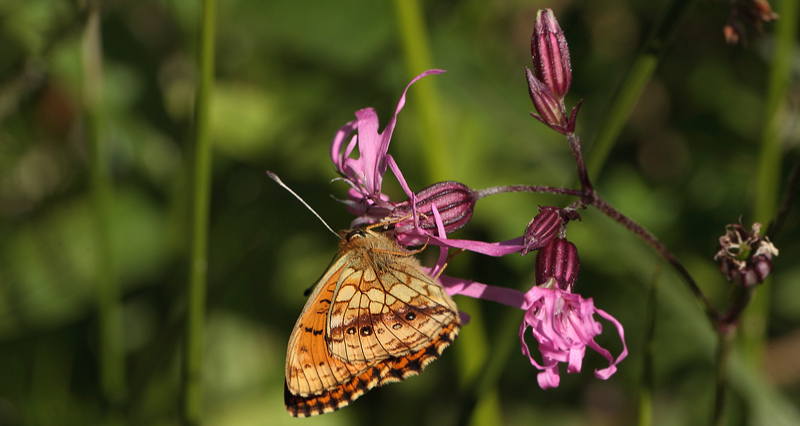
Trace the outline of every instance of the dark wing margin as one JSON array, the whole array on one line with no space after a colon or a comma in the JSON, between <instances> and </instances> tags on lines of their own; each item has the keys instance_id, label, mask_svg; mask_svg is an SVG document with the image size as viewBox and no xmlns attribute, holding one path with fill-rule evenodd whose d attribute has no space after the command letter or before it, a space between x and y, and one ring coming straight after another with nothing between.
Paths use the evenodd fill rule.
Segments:
<instances>
[{"instance_id":1,"label":"dark wing margin","mask_svg":"<svg viewBox=\"0 0 800 426\"><path fill-rule=\"evenodd\" d=\"M307 417L335 411L347 405L371 389L388 383L397 382L420 373L425 367L440 356L445 348L450 345L457 335L461 326L454 322L445 327L433 344L405 357L393 358L381 361L352 380L342 384L331 390L307 397L293 395L285 385L284 399L287 410L293 417Z\"/></svg>"}]
</instances>

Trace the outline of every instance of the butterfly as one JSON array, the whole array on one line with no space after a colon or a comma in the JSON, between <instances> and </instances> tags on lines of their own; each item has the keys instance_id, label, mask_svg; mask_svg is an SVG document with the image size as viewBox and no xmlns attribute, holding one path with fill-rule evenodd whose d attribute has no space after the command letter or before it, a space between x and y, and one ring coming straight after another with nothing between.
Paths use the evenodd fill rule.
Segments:
<instances>
[{"instance_id":1,"label":"butterfly","mask_svg":"<svg viewBox=\"0 0 800 426\"><path fill-rule=\"evenodd\" d=\"M431 362L440 356L443 351L456 337L461 325L456 305L444 289L425 273L412 253L402 250L391 237L368 229L343 233L338 255L316 286L303 309L289 339L286 360L284 401L288 412L294 417L306 417L334 411L347 405L370 389L418 374Z\"/></svg>"}]
</instances>

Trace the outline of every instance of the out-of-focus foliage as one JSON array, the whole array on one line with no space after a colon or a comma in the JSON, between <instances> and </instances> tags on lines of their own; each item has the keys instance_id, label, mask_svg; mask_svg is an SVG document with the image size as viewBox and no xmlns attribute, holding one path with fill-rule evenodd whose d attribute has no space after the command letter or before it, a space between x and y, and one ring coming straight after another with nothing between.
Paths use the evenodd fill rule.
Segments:
<instances>
[{"instance_id":1,"label":"out-of-focus foliage","mask_svg":"<svg viewBox=\"0 0 800 426\"><path fill-rule=\"evenodd\" d=\"M350 0L313 2L236 0L218 2L216 85L213 100L214 167L210 237L206 371L206 423L213 425L300 424L285 413L282 401L285 343L304 302L303 291L319 278L337 249L337 241L304 208L265 176L265 170L275 171L335 228L347 228L350 216L330 195L343 198L347 188L335 178L328 148L335 131L359 109L373 105L385 124L409 78L392 3ZM98 250L90 192L89 157L82 98L81 44L86 15L75 2L63 0L0 1L0 425L99 424L107 417L99 386L96 286ZM128 396L122 411L132 424L171 424L177 421L181 348L186 302L192 106L196 82L195 52L198 15L196 1L102 1L103 82L106 143L114 175L109 239L122 292ZM750 220L772 35L752 33L745 47L726 46L722 32L727 2L704 2L685 19L595 185L608 201L662 238L720 306L732 291L711 260L726 223ZM449 72L432 78L439 92L452 178L475 188L507 184L574 185L575 167L565 141L532 118L523 67L530 64L529 36L537 9L553 7L570 44L574 72L568 106L584 98L577 129L588 149L614 92L658 15L661 1L604 0L585 2L423 1L434 66ZM503 345L512 345L496 387L502 418L496 424L632 424L641 380L646 299L660 260L645 244L597 212L587 211L569 233L583 261L577 290L624 323L631 354L607 383L592 377L604 360L590 353L580 375L564 375L559 389L543 391L536 385L536 372L518 351L518 322L507 326L508 308L480 303L489 337L488 362ZM795 209L775 243L781 251L770 283L760 290L772 295L765 371L752 371L733 361L731 424L772 424L777 416L796 421L800 379L796 347L800 344L800 216ZM711 410L713 337L707 320L678 277L662 264L656 345L656 419L659 426L705 423ZM340 412L302 421L308 424L453 424L469 412L469 386L457 372L457 342L420 377L373 391ZM502 240L520 236L539 204L567 205L572 199L524 194L506 194L480 200L471 225L454 236ZM452 261L447 274L525 290L532 284L533 257L492 259L466 253ZM407 108L400 114L391 150L413 190L432 184L424 180L419 111L412 86ZM800 128L796 101L785 121L784 176L797 157ZM800 99L800 87L795 79L790 99ZM602 345L618 345L611 332Z\"/></svg>"}]
</instances>

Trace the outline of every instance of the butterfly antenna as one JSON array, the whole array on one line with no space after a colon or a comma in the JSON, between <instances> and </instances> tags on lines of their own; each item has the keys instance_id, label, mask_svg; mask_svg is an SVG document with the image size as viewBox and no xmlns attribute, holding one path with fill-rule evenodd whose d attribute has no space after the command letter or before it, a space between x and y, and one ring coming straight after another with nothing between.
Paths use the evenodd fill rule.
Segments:
<instances>
[{"instance_id":1,"label":"butterfly antenna","mask_svg":"<svg viewBox=\"0 0 800 426\"><path fill-rule=\"evenodd\" d=\"M322 218L317 212L296 193L284 183L282 181L277 175L270 171L266 171L267 175L278 184L289 192L296 198L318 218L325 226L330 232L337 236L337 238L341 238Z\"/></svg>"}]
</instances>

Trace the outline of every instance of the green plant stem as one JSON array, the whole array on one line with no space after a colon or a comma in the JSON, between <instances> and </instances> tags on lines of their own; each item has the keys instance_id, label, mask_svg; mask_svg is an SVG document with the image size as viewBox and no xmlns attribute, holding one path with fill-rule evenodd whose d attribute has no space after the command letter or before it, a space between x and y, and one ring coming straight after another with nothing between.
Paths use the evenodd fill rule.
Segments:
<instances>
[{"instance_id":1,"label":"green plant stem","mask_svg":"<svg viewBox=\"0 0 800 426\"><path fill-rule=\"evenodd\" d=\"M728 381L727 377L728 369L728 364L733 340L736 334L736 326L721 322L718 326L717 331L717 335L718 341L714 365L715 371L715 395L712 425L717 426L724 426L724 415L725 401L727 397Z\"/></svg>"},{"instance_id":2,"label":"green plant stem","mask_svg":"<svg viewBox=\"0 0 800 426\"><path fill-rule=\"evenodd\" d=\"M651 426L653 423L653 395L655 387L655 375L654 368L657 315L658 295L661 271L661 263L657 261L653 278L649 294L647 306L647 328L645 332L642 383L639 393L638 410L638 426Z\"/></svg>"},{"instance_id":3,"label":"green plant stem","mask_svg":"<svg viewBox=\"0 0 800 426\"><path fill-rule=\"evenodd\" d=\"M87 124L86 129L90 152L90 177L95 216L95 240L97 252L96 265L96 283L99 331L99 373L102 392L106 403L110 405L112 412L119 409L126 397L126 381L123 336L122 307L120 301L119 281L116 272L111 236L111 223L112 184L108 153L103 130L105 123L103 100L102 56L99 6L97 2L89 2L87 19L83 40L82 53L83 67L83 99Z\"/></svg>"},{"instance_id":4,"label":"green plant stem","mask_svg":"<svg viewBox=\"0 0 800 426\"><path fill-rule=\"evenodd\" d=\"M491 356L485 356L480 359L474 374L470 376L464 386L466 395L466 402L462 410L457 424L462 425L489 424L497 424L501 423L500 407L493 403L493 399L497 397L498 383L510 356L515 353L519 354L520 342L517 333L513 331L519 328L521 321L521 312L515 309L511 309L504 312L494 327L493 338L491 342Z\"/></svg>"},{"instance_id":5,"label":"green plant stem","mask_svg":"<svg viewBox=\"0 0 800 426\"><path fill-rule=\"evenodd\" d=\"M591 179L596 180L610 152L631 112L653 74L667 45L678 28L682 19L694 2L690 0L672 0L667 6L659 22L650 33L642 51L635 60L631 68L614 97L598 131L598 135L591 147L588 157L587 164Z\"/></svg>"},{"instance_id":6,"label":"green plant stem","mask_svg":"<svg viewBox=\"0 0 800 426\"><path fill-rule=\"evenodd\" d=\"M199 57L200 79L196 102L195 117L195 156L194 165L190 275L188 294L188 314L184 363L182 416L184 424L196 425L201 424L203 412L203 379L202 375L203 363L208 255L208 235L211 183L212 157L209 113L214 80L215 32L215 0L203 0L200 34L200 53Z\"/></svg>"},{"instance_id":7,"label":"green plant stem","mask_svg":"<svg viewBox=\"0 0 800 426\"><path fill-rule=\"evenodd\" d=\"M797 0L780 0L776 5L776 11L780 16L776 25L776 36L770 71L758 171L756 182L754 214L754 221L767 225L775 218L778 201L781 171L781 132L785 123L786 111L786 102L788 97L793 57L793 53L796 49L797 25L797 17L800 13ZM765 347L765 333L769 308L769 280L766 281L760 290L755 293L749 309L744 313L741 320L740 345L743 350L744 359L752 365L760 365Z\"/></svg>"},{"instance_id":8,"label":"green plant stem","mask_svg":"<svg viewBox=\"0 0 800 426\"><path fill-rule=\"evenodd\" d=\"M425 164L424 172L427 181L432 182L443 181L452 177L452 166L448 159L445 133L442 124L440 103L433 78L425 78L415 84L415 93L410 99L418 110L422 128L419 151L423 153ZM419 0L395 0L394 2L406 65L410 75L414 76L425 70L433 68L428 37ZM486 351L488 339L479 305L476 301L466 299L459 301L459 306L473 317L468 330L463 330L454 346L454 351L457 355L461 379L468 385L474 383L475 378L479 375L484 362L491 356ZM497 424L501 418L498 404L482 404L479 400L475 402L483 408L479 417L474 416L469 420L470 424L492 424ZM481 395L493 395L491 391L487 389Z\"/></svg>"},{"instance_id":9,"label":"green plant stem","mask_svg":"<svg viewBox=\"0 0 800 426\"><path fill-rule=\"evenodd\" d=\"M797 158L792 168L787 179L781 204L777 212L774 220L769 226L766 234L772 241L776 240L782 229L784 223L791 210L792 206L800 193L800 158Z\"/></svg>"},{"instance_id":10,"label":"green plant stem","mask_svg":"<svg viewBox=\"0 0 800 426\"><path fill-rule=\"evenodd\" d=\"M425 165L426 181L431 182L443 181L452 177L452 169L447 152L447 143L442 125L442 116L435 78L426 78L415 83L414 94L408 99L419 112L421 127L419 150L423 155ZM424 18L419 0L395 0L394 2L405 60L409 76L413 77L426 70L435 68L432 63L429 38L424 23Z\"/></svg>"}]
</instances>

